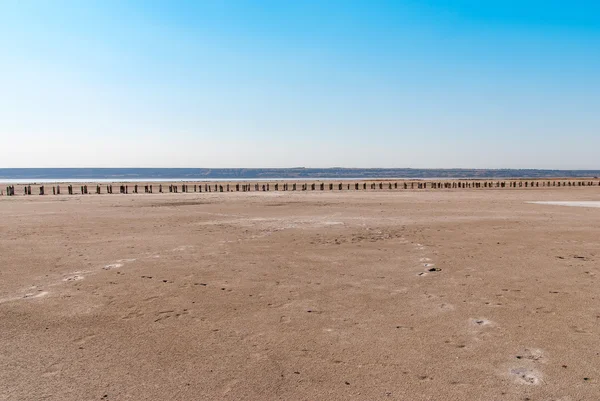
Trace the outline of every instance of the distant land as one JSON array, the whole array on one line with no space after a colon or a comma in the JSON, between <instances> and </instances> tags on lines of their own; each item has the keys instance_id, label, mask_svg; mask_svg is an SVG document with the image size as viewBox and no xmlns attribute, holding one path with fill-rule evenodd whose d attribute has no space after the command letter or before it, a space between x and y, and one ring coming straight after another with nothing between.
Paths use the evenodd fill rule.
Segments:
<instances>
[{"instance_id":1,"label":"distant land","mask_svg":"<svg viewBox=\"0 0 600 401\"><path fill-rule=\"evenodd\" d=\"M600 177L600 170L549 170L527 169L423 169L401 168L247 168L0 168L0 181L66 181L70 180L77 181L87 180L96 181L182 180L246 180L303 179L448 179L454 178L465 179L509 178Z\"/></svg>"}]
</instances>

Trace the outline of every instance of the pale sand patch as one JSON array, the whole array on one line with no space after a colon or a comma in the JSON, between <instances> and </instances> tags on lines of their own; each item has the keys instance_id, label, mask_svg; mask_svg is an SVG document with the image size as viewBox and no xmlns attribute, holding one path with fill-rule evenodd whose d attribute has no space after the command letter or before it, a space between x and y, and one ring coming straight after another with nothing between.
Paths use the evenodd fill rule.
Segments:
<instances>
[{"instance_id":1,"label":"pale sand patch","mask_svg":"<svg viewBox=\"0 0 600 401\"><path fill-rule=\"evenodd\" d=\"M46 296L49 293L46 291L41 291L36 294L32 293L24 294L26 295L22 298L38 298Z\"/></svg>"},{"instance_id":2,"label":"pale sand patch","mask_svg":"<svg viewBox=\"0 0 600 401\"><path fill-rule=\"evenodd\" d=\"M9 302L27 299L31 299L40 298L45 296L49 294L49 292L47 291L37 290L40 292L36 293L32 293L34 292L27 293L21 296L10 297L6 298L1 298L0 300L0 304L7 302Z\"/></svg>"},{"instance_id":3,"label":"pale sand patch","mask_svg":"<svg viewBox=\"0 0 600 401\"><path fill-rule=\"evenodd\" d=\"M535 204L550 205L562 206L577 207L600 208L600 201L530 201L525 203Z\"/></svg>"}]
</instances>

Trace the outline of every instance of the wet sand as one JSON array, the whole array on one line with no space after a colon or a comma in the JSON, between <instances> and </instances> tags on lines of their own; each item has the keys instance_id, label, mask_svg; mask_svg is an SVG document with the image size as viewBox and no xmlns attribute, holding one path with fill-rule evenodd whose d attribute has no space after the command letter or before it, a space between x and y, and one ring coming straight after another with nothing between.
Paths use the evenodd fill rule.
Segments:
<instances>
[{"instance_id":1,"label":"wet sand","mask_svg":"<svg viewBox=\"0 0 600 401\"><path fill-rule=\"evenodd\" d=\"M600 187L570 189L375 191L278 192L0 197L0 400L184 400L207 399L254 400L471 400L597 400L600 393L600 287L596 276L600 271L600 209L528 203L535 201L599 201Z\"/></svg>"}]
</instances>

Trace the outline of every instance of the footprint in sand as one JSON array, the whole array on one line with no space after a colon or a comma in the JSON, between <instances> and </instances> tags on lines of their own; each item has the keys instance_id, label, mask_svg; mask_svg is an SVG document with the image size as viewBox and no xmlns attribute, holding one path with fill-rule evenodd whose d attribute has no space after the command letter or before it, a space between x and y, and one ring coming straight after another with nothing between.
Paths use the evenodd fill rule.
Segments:
<instances>
[{"instance_id":1,"label":"footprint in sand","mask_svg":"<svg viewBox=\"0 0 600 401\"><path fill-rule=\"evenodd\" d=\"M452 304L444 303L443 303L439 305L438 306L437 308L441 311L445 312L454 310L455 308Z\"/></svg>"},{"instance_id":2,"label":"footprint in sand","mask_svg":"<svg viewBox=\"0 0 600 401\"><path fill-rule=\"evenodd\" d=\"M96 337L96 335L95 334L91 334L89 335L83 336L76 339L73 342L78 345L82 345L89 341L90 340Z\"/></svg>"},{"instance_id":3,"label":"footprint in sand","mask_svg":"<svg viewBox=\"0 0 600 401\"><path fill-rule=\"evenodd\" d=\"M518 366L513 366L508 369L509 376L518 384L529 385L537 385L541 383L543 375L541 371L537 369L540 363L546 363L545 353L541 349L533 348L524 348L514 356L519 362Z\"/></svg>"},{"instance_id":4,"label":"footprint in sand","mask_svg":"<svg viewBox=\"0 0 600 401\"><path fill-rule=\"evenodd\" d=\"M544 352L540 349L534 348L525 348L520 352L516 355L516 359L521 360L537 362L541 363L545 363L546 361L544 356Z\"/></svg>"},{"instance_id":5,"label":"footprint in sand","mask_svg":"<svg viewBox=\"0 0 600 401\"><path fill-rule=\"evenodd\" d=\"M42 374L43 377L49 377L57 375L61 370L63 365L59 363L55 363L47 367Z\"/></svg>"},{"instance_id":6,"label":"footprint in sand","mask_svg":"<svg viewBox=\"0 0 600 401\"><path fill-rule=\"evenodd\" d=\"M180 318L190 314L189 313L188 309L184 309L180 312L176 312L175 310L167 310L156 313L156 318L153 322L157 322L168 319L172 317Z\"/></svg>"},{"instance_id":7,"label":"footprint in sand","mask_svg":"<svg viewBox=\"0 0 600 401\"><path fill-rule=\"evenodd\" d=\"M84 279L84 276L80 275L72 275L74 276L69 276L63 279L64 283L65 282L79 281Z\"/></svg>"},{"instance_id":8,"label":"footprint in sand","mask_svg":"<svg viewBox=\"0 0 600 401\"><path fill-rule=\"evenodd\" d=\"M223 386L222 393L224 395L226 395L232 391L234 387L238 384L239 380L235 379L229 381Z\"/></svg>"},{"instance_id":9,"label":"footprint in sand","mask_svg":"<svg viewBox=\"0 0 600 401\"><path fill-rule=\"evenodd\" d=\"M509 373L517 383L527 385L536 385L540 384L542 377L541 373L534 369L523 367L516 368L510 368Z\"/></svg>"},{"instance_id":10,"label":"footprint in sand","mask_svg":"<svg viewBox=\"0 0 600 401\"><path fill-rule=\"evenodd\" d=\"M128 312L128 313L122 316L121 317L122 320L130 320L134 319L141 318L144 316L144 313L137 309L135 309Z\"/></svg>"},{"instance_id":11,"label":"footprint in sand","mask_svg":"<svg viewBox=\"0 0 600 401\"><path fill-rule=\"evenodd\" d=\"M487 319L483 318L471 318L470 320L469 318L469 323L474 327L488 327L496 325L491 321Z\"/></svg>"}]
</instances>

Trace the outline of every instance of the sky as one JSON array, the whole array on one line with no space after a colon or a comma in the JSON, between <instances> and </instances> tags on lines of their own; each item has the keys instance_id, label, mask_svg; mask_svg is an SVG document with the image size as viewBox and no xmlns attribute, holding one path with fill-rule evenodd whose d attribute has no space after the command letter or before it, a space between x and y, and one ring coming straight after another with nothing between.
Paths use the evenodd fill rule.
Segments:
<instances>
[{"instance_id":1,"label":"sky","mask_svg":"<svg viewBox=\"0 0 600 401\"><path fill-rule=\"evenodd\" d=\"M514 0L303 1L231 0L163 1L1 0L0 9L0 167L351 167L600 169L600 1Z\"/></svg>"}]
</instances>

